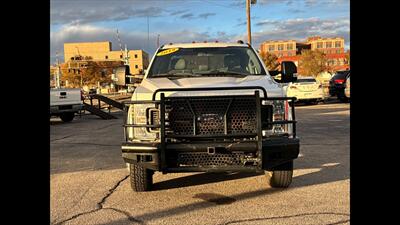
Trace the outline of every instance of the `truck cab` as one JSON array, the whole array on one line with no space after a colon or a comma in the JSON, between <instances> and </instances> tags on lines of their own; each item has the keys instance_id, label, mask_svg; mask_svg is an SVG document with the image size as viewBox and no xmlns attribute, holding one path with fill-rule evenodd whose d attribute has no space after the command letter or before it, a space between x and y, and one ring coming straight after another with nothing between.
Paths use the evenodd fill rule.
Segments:
<instances>
[{"instance_id":1,"label":"truck cab","mask_svg":"<svg viewBox=\"0 0 400 225\"><path fill-rule=\"evenodd\" d=\"M164 173L189 172L264 171L267 175L270 187L288 187L292 181L293 169L293 160L298 157L300 141L296 135L296 125L294 104L289 104L296 99L287 96L281 85L273 79L260 57L250 44L239 43L187 43L163 45L155 53L142 82L135 90L130 101L125 101L124 141L122 145L122 156L130 171L131 188L135 191L151 191L153 172L158 171ZM295 79L294 74L296 69L294 63L282 63L281 73L283 82L289 82Z\"/></svg>"}]
</instances>

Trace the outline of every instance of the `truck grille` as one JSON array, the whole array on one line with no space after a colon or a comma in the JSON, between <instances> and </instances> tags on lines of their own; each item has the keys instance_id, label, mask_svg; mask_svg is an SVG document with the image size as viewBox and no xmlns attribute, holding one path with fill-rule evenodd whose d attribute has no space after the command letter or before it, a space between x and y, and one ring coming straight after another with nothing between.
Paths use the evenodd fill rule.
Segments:
<instances>
[{"instance_id":1,"label":"truck grille","mask_svg":"<svg viewBox=\"0 0 400 225\"><path fill-rule=\"evenodd\" d=\"M212 135L235 134L245 134L256 133L256 105L255 98L251 96L247 97L243 97L227 98L229 97L211 98L170 98L167 104L167 108L169 108L169 128L174 134L181 135Z\"/></svg>"},{"instance_id":2,"label":"truck grille","mask_svg":"<svg viewBox=\"0 0 400 225\"><path fill-rule=\"evenodd\" d=\"M212 155L205 153L180 153L179 155L178 153L178 158L177 162L179 166L228 166L243 165L243 163L242 163L244 155L239 153L217 153Z\"/></svg>"}]
</instances>

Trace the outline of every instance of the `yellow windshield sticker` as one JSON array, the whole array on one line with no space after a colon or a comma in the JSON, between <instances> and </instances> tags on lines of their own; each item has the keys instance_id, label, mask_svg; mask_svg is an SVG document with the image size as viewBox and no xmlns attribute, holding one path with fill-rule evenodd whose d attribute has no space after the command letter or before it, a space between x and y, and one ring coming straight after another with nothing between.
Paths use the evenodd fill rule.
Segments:
<instances>
[{"instance_id":1,"label":"yellow windshield sticker","mask_svg":"<svg viewBox=\"0 0 400 225\"><path fill-rule=\"evenodd\" d=\"M170 48L172 49L167 49L158 53L157 56L162 56L173 53L179 50L179 48Z\"/></svg>"}]
</instances>

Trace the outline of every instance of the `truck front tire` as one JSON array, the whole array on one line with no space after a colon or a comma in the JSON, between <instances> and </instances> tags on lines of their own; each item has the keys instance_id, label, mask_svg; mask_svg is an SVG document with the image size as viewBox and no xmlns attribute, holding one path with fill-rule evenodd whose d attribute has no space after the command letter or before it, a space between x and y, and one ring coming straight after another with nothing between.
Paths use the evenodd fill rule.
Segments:
<instances>
[{"instance_id":1,"label":"truck front tire","mask_svg":"<svg viewBox=\"0 0 400 225\"><path fill-rule=\"evenodd\" d=\"M266 175L267 175L268 181L271 187L278 188L286 188L291 184L293 175L293 161L290 161L290 162L280 165L276 167L271 171L265 171Z\"/></svg>"},{"instance_id":2,"label":"truck front tire","mask_svg":"<svg viewBox=\"0 0 400 225\"><path fill-rule=\"evenodd\" d=\"M65 112L67 113L62 113L60 116L61 120L64 122L68 122L72 121L75 115L74 112Z\"/></svg>"},{"instance_id":3,"label":"truck front tire","mask_svg":"<svg viewBox=\"0 0 400 225\"><path fill-rule=\"evenodd\" d=\"M141 192L148 191L150 190L153 183L153 171L145 168L143 166L135 164L131 164L129 165L130 173L130 180L132 189L136 192Z\"/></svg>"}]
</instances>

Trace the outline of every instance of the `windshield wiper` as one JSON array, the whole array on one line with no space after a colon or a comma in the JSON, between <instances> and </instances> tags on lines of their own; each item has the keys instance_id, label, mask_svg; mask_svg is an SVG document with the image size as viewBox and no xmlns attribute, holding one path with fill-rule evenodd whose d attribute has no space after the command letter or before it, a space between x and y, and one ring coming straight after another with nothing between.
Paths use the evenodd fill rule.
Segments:
<instances>
[{"instance_id":1,"label":"windshield wiper","mask_svg":"<svg viewBox=\"0 0 400 225\"><path fill-rule=\"evenodd\" d=\"M243 77L244 76L248 76L252 74L248 74L237 72L229 71L225 71L213 70L215 71L211 71L206 73L197 73L195 74L206 75L220 75L235 76L239 76Z\"/></svg>"},{"instance_id":2,"label":"windshield wiper","mask_svg":"<svg viewBox=\"0 0 400 225\"><path fill-rule=\"evenodd\" d=\"M153 78L160 78L164 77L171 78L180 78L193 77L197 77L201 76L201 75L190 73L180 73L176 74L172 73L166 73L162 74L157 74L150 77Z\"/></svg>"}]
</instances>

